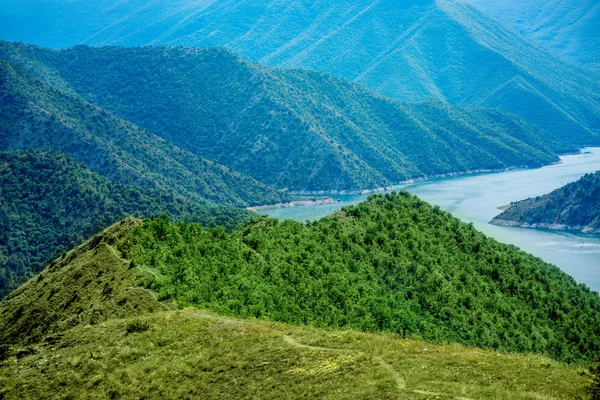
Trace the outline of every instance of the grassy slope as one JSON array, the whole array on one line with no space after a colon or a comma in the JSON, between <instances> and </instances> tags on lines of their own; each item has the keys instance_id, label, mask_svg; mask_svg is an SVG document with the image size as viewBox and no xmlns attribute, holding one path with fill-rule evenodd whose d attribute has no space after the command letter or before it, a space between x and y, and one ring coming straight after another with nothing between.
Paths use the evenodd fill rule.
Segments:
<instances>
[{"instance_id":1,"label":"grassy slope","mask_svg":"<svg viewBox=\"0 0 600 400\"><path fill-rule=\"evenodd\" d=\"M34 148L52 149L69 154L82 161L93 171L112 179L126 184L145 185L169 191L205 204L226 204L238 206L258 205L280 202L289 198L272 188L220 165L207 161L181 149L167 141L151 134L95 105L90 104L67 92L54 88L15 65L0 58L0 151Z\"/></svg>"},{"instance_id":2,"label":"grassy slope","mask_svg":"<svg viewBox=\"0 0 600 400\"><path fill-rule=\"evenodd\" d=\"M200 397L204 399L296 399L305 398L340 399L511 399L573 399L583 394L587 379L582 368L568 366L542 357L501 354L453 345L437 345L414 339L401 339L392 335L367 334L349 330L322 330L251 320L230 319L195 310L151 314L142 318L150 324L150 331L126 335L126 326L134 319L112 320L91 327L83 325L65 332L63 336L31 346L35 353L21 358L12 357L0 365L0 395L7 400L61 396L68 398L179 398Z\"/></svg>"},{"instance_id":3,"label":"grassy slope","mask_svg":"<svg viewBox=\"0 0 600 400\"><path fill-rule=\"evenodd\" d=\"M409 178L480 169L501 169L511 166L535 166L557 160L556 152L573 151L573 147L512 115L486 110L465 110L434 101L411 105L383 98L360 86L317 72L275 70L252 64L222 49L162 48L95 48L80 47L58 52L31 46L2 43L2 56L46 78L55 85L71 91L199 155L243 172L264 182L296 190L368 189L397 183Z\"/></svg>"},{"instance_id":4,"label":"grassy slope","mask_svg":"<svg viewBox=\"0 0 600 400\"><path fill-rule=\"evenodd\" d=\"M600 233L600 171L595 173L586 175L576 182L574 182L545 195L513 203L510 207L491 221L492 224L550 228L554 229L577 230L592 233Z\"/></svg>"},{"instance_id":5,"label":"grassy slope","mask_svg":"<svg viewBox=\"0 0 600 400\"><path fill-rule=\"evenodd\" d=\"M392 334L375 334L339 329L320 329L274 323L262 320L229 318L194 309L168 311L172 304L158 302L156 295L147 289L153 273L124 259L118 248L140 221L130 219L109 228L50 265L48 269L0 303L0 343L11 343L6 359L0 362L0 398L11 399L55 397L76 398L175 398L200 396L209 399L261 398L268 399L324 398L329 399L473 399L484 398L507 399L572 399L583 394L588 380L582 367L566 365L540 356L512 355L453 345L434 344L416 338L404 339ZM150 329L144 332L127 334L127 327L139 320L148 322Z\"/></svg>"},{"instance_id":6,"label":"grassy slope","mask_svg":"<svg viewBox=\"0 0 600 400\"><path fill-rule=\"evenodd\" d=\"M324 1L313 2L309 7L300 2L273 2L262 0L226 0L211 4L170 0L148 7L148 0L120 2L109 0L94 2L77 1L64 6L58 2L40 4L39 0L27 0L5 12L6 28L0 31L2 37L11 40L21 40L50 47L66 47L82 43L94 45L146 45L225 46L252 60L283 67L300 67L323 71L365 84L383 94L412 102L433 96L459 105L492 107L516 113L520 116L578 144L600 143L599 137L591 131L600 129L599 85L594 77L566 64L461 2L422 0L406 2L354 0L341 5ZM549 1L543 15L569 18L565 12L566 6L571 13L574 7L569 1ZM589 18L575 18L582 24L587 46L593 49L598 47L592 36ZM35 13L40 7L50 20L27 24L27 32L15 21L37 21ZM509 85L514 79L522 79L531 91ZM493 96L499 90L507 91L502 96ZM546 111L540 116L539 109Z\"/></svg>"}]
</instances>

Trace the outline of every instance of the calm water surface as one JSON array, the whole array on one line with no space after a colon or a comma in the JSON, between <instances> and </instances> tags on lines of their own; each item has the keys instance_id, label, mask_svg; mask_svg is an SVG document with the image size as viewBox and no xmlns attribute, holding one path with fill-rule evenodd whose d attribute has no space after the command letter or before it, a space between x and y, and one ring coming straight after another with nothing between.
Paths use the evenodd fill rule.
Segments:
<instances>
[{"instance_id":1,"label":"calm water surface","mask_svg":"<svg viewBox=\"0 0 600 400\"><path fill-rule=\"evenodd\" d=\"M432 204L437 205L466 222L471 222L481 231L502 242L514 244L522 249L558 266L578 281L586 284L596 291L600 291L600 235L587 235L555 231L492 226L487 223L495 216L501 212L498 208L511 202L547 193L576 180L586 173L600 170L600 148L589 148L584 150L584 154L562 157L562 163L537 169L519 170L505 172L429 180L397 187L403 188ZM279 219L292 219L302 221L319 219L347 205L356 204L364 200L369 196L361 195L330 195L341 202L336 204L327 205L266 209L259 211Z\"/></svg>"}]
</instances>

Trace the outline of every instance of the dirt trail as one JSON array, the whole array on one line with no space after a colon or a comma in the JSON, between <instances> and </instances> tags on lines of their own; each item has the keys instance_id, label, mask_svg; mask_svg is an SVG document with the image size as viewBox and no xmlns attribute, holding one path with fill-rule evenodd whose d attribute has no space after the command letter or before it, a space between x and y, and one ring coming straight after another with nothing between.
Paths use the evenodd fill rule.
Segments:
<instances>
[{"instance_id":1,"label":"dirt trail","mask_svg":"<svg viewBox=\"0 0 600 400\"><path fill-rule=\"evenodd\" d=\"M458 400L475 400L470 398L443 393L407 389L405 380L394 368L391 364L387 363L381 356L371 356L364 352L357 350L333 348L307 345L299 342L290 336L276 329L267 327L263 325L246 321L221 316L199 311L187 314L194 317L212 319L216 321L240 325L250 326L266 330L280 334L284 342L294 347L317 351L323 351L339 353L348 353L370 357L374 361L389 372L392 376L396 384L398 391L418 394L430 396L438 396L449 397Z\"/></svg>"}]
</instances>

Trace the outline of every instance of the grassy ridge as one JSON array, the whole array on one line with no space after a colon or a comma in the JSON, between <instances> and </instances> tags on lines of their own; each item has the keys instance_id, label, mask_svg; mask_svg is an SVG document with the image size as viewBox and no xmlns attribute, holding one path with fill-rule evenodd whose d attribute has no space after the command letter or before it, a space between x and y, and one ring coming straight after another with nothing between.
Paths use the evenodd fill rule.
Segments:
<instances>
[{"instance_id":1,"label":"grassy ridge","mask_svg":"<svg viewBox=\"0 0 600 400\"><path fill-rule=\"evenodd\" d=\"M147 222L121 246L122 251L137 264L156 272L157 276L152 285L162 298L175 299L181 306L197 305L230 315L262 317L284 322L322 326L349 326L371 331L389 331L404 335L417 334L427 339L455 342L507 351L543 353L565 361L593 359L600 351L600 297L585 286L580 285L557 268L518 250L490 239L436 207L432 207L407 193L372 197L366 202L310 224L264 218L229 234L219 228L204 231L192 224L171 224L164 218Z\"/></svg>"},{"instance_id":2,"label":"grassy ridge","mask_svg":"<svg viewBox=\"0 0 600 400\"><path fill-rule=\"evenodd\" d=\"M250 63L223 49L146 47L138 48L92 48L80 46L60 52L26 45L3 43L0 47L2 57L29 70L46 81L102 107L158 135L199 156L227 166L267 183L292 190L360 190L386 186L411 178L482 169L491 170L519 166L538 166L557 161L557 152L574 151L574 147L512 115L496 111L463 109L432 101L416 104L407 104L381 97L361 86L321 73L297 70L277 70Z\"/></svg>"},{"instance_id":3,"label":"grassy ridge","mask_svg":"<svg viewBox=\"0 0 600 400\"><path fill-rule=\"evenodd\" d=\"M230 319L197 310L186 310L143 317L150 330L126 335L127 327L139 319L112 320L90 327L80 326L48 341L24 349L16 347L11 351L21 354L20 358L13 356L0 365L0 395L7 399L33 399L58 395L70 398L129 398L168 399L198 397L205 399L292 399L319 398L332 400L345 399L399 399L406 400L491 398L500 400L551 399L569 400L583 396L588 380L582 368L572 367L538 356L508 355L451 345L437 345L413 339L402 339L390 334L367 334L349 330L324 330L269 323L265 321Z\"/></svg>"}]
</instances>

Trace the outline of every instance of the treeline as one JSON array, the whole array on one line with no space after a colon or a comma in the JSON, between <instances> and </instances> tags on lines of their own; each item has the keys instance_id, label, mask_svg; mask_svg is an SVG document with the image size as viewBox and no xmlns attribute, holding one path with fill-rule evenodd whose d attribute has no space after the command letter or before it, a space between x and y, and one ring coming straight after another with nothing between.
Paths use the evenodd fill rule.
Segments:
<instances>
[{"instance_id":1,"label":"treeline","mask_svg":"<svg viewBox=\"0 0 600 400\"><path fill-rule=\"evenodd\" d=\"M221 228L205 230L200 225L170 222L168 216L148 221L136 231L121 249L139 267L152 269L156 278L152 286L162 297L176 300L180 306L195 305L238 316L251 316L298 324L322 326L348 326L370 331L391 331L403 335L418 335L430 340L455 342L506 351L542 353L564 361L591 359L600 352L600 297L584 285L580 285L557 268L519 250L486 237L467 224L403 191L397 194L378 195L355 207L348 207L333 215L316 222L305 224L262 217L229 234Z\"/></svg>"},{"instance_id":2,"label":"treeline","mask_svg":"<svg viewBox=\"0 0 600 400\"><path fill-rule=\"evenodd\" d=\"M250 218L253 214L245 210L222 206L207 206L193 202L165 191L146 186L133 186L115 182L92 172L80 162L72 158L58 153L39 150L0 153L0 297L30 278L52 260L98 231L127 216L146 217L168 213L178 220L195 221L208 227L221 225L228 229L238 227Z\"/></svg>"}]
</instances>

